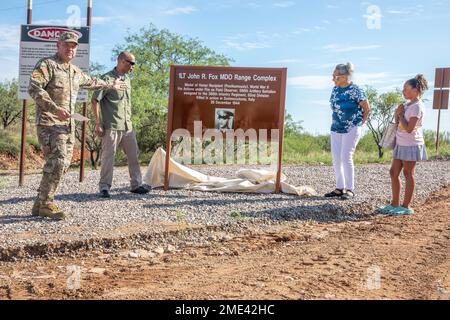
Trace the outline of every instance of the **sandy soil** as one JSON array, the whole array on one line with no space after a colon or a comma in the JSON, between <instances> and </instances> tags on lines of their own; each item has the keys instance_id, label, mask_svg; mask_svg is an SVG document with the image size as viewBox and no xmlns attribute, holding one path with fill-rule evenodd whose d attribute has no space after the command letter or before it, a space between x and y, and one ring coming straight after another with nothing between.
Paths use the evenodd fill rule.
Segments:
<instances>
[{"instance_id":1,"label":"sandy soil","mask_svg":"<svg viewBox=\"0 0 450 320\"><path fill-rule=\"evenodd\" d=\"M450 186L430 197L411 217L389 217L381 216L365 221L321 224L317 223L286 223L269 229L265 232L242 238L234 238L228 241L215 242L206 247L188 247L181 250L144 258L132 258L125 252L112 253L94 252L85 252L48 259L36 259L30 262L20 262L0 263L0 299L339 299L450 299ZM77 265L81 268L80 283L68 271L68 266Z\"/></svg>"}]
</instances>

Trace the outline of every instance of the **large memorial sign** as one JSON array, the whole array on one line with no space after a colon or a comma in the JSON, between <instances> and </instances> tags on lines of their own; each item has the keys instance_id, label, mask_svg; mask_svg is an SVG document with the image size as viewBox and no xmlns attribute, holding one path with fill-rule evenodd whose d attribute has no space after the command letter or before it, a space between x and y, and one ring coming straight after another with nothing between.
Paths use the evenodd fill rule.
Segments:
<instances>
[{"instance_id":1,"label":"large memorial sign","mask_svg":"<svg viewBox=\"0 0 450 320\"><path fill-rule=\"evenodd\" d=\"M56 44L61 33L67 31L73 31L79 33L79 44L76 57L73 59L73 63L79 67L85 72L89 72L89 27L73 28L69 28L61 26L49 26L27 25L22 25L21 30L20 52L19 65L19 86L18 99L25 100L31 99L27 91L29 84L30 76L36 64L40 59L54 55L57 50ZM82 102L86 102L88 97L86 90L81 90L78 97L78 101Z\"/></svg>"},{"instance_id":2,"label":"large memorial sign","mask_svg":"<svg viewBox=\"0 0 450 320\"><path fill-rule=\"evenodd\" d=\"M225 134L238 130L242 132L254 132L259 140L264 133L264 138L271 138L275 131L277 136L279 174L281 174L282 142L283 135L287 68L252 68L216 67L171 66L168 122L166 171L168 171L168 162L170 158L172 134L175 130L184 129L192 136L209 131L219 131ZM166 172L166 189L168 185L168 176ZM279 186L279 176L277 183Z\"/></svg>"},{"instance_id":3,"label":"large memorial sign","mask_svg":"<svg viewBox=\"0 0 450 320\"><path fill-rule=\"evenodd\" d=\"M195 67L174 67L173 84L173 129L184 128L192 132L193 121L202 121L204 128L229 129L279 129L279 119L283 108L281 104L283 95L282 88L287 72L283 69L262 69Z\"/></svg>"}]
</instances>

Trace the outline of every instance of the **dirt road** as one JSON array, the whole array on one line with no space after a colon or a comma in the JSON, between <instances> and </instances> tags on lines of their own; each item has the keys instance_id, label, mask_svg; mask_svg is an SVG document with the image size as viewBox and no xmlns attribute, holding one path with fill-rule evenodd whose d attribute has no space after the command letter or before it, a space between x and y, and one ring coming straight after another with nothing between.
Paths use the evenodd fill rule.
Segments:
<instances>
[{"instance_id":1,"label":"dirt road","mask_svg":"<svg viewBox=\"0 0 450 320\"><path fill-rule=\"evenodd\" d=\"M135 258L122 254L105 254L101 252L86 252L47 260L38 258L30 262L0 263L0 299L218 299L450 299L450 186L430 197L411 217L390 217L380 216L366 221L320 224L315 222L305 223L287 223L271 228L262 234L216 242L206 247L189 247L177 252L171 252L145 258ZM80 283L74 277L75 273L69 276L67 266L81 266Z\"/></svg>"}]
</instances>

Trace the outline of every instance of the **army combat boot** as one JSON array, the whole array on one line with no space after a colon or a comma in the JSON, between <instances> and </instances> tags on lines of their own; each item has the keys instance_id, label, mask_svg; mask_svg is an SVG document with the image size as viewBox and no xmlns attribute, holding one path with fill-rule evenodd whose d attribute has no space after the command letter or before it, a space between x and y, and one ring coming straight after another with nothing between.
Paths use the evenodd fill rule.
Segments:
<instances>
[{"instance_id":1,"label":"army combat boot","mask_svg":"<svg viewBox=\"0 0 450 320\"><path fill-rule=\"evenodd\" d=\"M40 200L38 199L36 199L32 208L32 212L31 210L32 216L39 216L40 202Z\"/></svg>"},{"instance_id":2,"label":"army combat boot","mask_svg":"<svg viewBox=\"0 0 450 320\"><path fill-rule=\"evenodd\" d=\"M66 216L65 212L57 207L57 205L53 202L48 202L50 203L41 204L39 210L39 215L40 217L44 217L56 220L63 220L67 217Z\"/></svg>"}]
</instances>

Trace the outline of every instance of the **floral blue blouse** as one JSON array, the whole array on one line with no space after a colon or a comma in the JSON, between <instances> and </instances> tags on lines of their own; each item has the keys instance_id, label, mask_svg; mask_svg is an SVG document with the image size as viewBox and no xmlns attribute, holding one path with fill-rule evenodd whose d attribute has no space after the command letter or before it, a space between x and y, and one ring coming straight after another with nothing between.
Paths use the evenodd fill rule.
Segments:
<instances>
[{"instance_id":1,"label":"floral blue blouse","mask_svg":"<svg viewBox=\"0 0 450 320\"><path fill-rule=\"evenodd\" d=\"M333 112L331 131L337 133L347 133L356 126L361 126L362 124L364 113L364 109L359 104L363 101L367 100L367 94L359 87L353 83L349 86L344 88L334 87L330 98L331 108Z\"/></svg>"}]
</instances>

